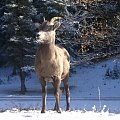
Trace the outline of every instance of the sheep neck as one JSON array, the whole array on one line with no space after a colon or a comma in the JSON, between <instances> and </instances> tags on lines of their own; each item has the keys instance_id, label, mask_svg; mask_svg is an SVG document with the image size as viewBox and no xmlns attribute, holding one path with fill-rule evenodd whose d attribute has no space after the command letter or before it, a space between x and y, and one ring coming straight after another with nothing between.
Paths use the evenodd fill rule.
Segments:
<instances>
[{"instance_id":1,"label":"sheep neck","mask_svg":"<svg viewBox=\"0 0 120 120\"><path fill-rule=\"evenodd\" d=\"M44 60L49 60L53 58L54 58L55 54L55 44L54 43L51 43L47 44L41 44L40 46L42 58L44 58Z\"/></svg>"}]
</instances>

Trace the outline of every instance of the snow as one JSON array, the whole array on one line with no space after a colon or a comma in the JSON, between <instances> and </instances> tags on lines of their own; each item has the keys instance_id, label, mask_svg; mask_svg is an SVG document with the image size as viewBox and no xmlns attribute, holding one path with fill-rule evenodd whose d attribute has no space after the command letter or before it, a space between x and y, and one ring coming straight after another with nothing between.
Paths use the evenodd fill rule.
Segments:
<instances>
[{"instance_id":1,"label":"snow","mask_svg":"<svg viewBox=\"0 0 120 120\"><path fill-rule=\"evenodd\" d=\"M10 76L12 69L13 68L9 67L0 68L0 120L8 120L12 119L21 120L39 120L37 119L44 120L55 120L53 119L60 120L65 119L74 120L72 119L79 120L113 120L120 120L120 91L119 93L120 87L120 78L116 79L111 79L113 78L106 79L105 74L108 68L113 69L117 62L118 68L120 68L120 57L118 56L117 56L113 58L93 65L81 65L76 67L75 70L76 71L73 75L72 73L70 79L71 102L71 112L67 112L65 111L66 105L65 99L65 95L63 92L61 99L60 105L63 112L60 114L53 111L55 100L53 94L53 89L51 84L48 84L47 110L46 114L41 114L40 112L42 103L41 102L41 89L39 81L34 72L31 73L31 76L26 79L26 84L28 92L24 95L20 95L19 93L20 89L20 84L19 77L17 76ZM61 86L63 87L63 83Z\"/></svg>"},{"instance_id":2,"label":"snow","mask_svg":"<svg viewBox=\"0 0 120 120\"><path fill-rule=\"evenodd\" d=\"M65 119L74 120L72 119L77 120L89 120L87 119L92 120L120 120L120 115L116 114L108 113L109 112L105 113L96 113L89 111L91 112L85 112L85 113L81 111L64 112L61 113L63 114L59 114L57 113L52 111L48 111L44 114L41 114L40 111L32 110L34 111L24 111L18 112L17 110L15 111L7 111L3 113L0 113L0 118L4 118L4 120L7 120L8 118L20 120L61 120Z\"/></svg>"}]
</instances>

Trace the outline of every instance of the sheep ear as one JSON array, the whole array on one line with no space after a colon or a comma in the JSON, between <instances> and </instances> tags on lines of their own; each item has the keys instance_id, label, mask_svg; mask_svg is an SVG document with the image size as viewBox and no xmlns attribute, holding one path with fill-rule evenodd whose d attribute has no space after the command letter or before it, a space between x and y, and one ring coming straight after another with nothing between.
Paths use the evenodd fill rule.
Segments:
<instances>
[{"instance_id":1,"label":"sheep ear","mask_svg":"<svg viewBox=\"0 0 120 120\"><path fill-rule=\"evenodd\" d=\"M46 20L44 16L43 19L44 23Z\"/></svg>"},{"instance_id":2,"label":"sheep ear","mask_svg":"<svg viewBox=\"0 0 120 120\"><path fill-rule=\"evenodd\" d=\"M47 21L45 21L41 24L40 28L42 29L45 28L46 24L47 26Z\"/></svg>"},{"instance_id":3,"label":"sheep ear","mask_svg":"<svg viewBox=\"0 0 120 120\"><path fill-rule=\"evenodd\" d=\"M53 26L53 30L55 30L60 27L61 23L60 25L60 22L56 21Z\"/></svg>"}]
</instances>

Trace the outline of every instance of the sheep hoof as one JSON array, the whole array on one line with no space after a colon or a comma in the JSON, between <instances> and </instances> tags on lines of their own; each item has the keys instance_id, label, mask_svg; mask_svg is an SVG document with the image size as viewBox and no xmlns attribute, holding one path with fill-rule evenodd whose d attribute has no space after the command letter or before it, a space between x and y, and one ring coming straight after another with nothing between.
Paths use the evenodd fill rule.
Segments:
<instances>
[{"instance_id":1,"label":"sheep hoof","mask_svg":"<svg viewBox=\"0 0 120 120\"><path fill-rule=\"evenodd\" d=\"M67 107L66 110L68 112L70 112L71 111L70 107Z\"/></svg>"},{"instance_id":2,"label":"sheep hoof","mask_svg":"<svg viewBox=\"0 0 120 120\"><path fill-rule=\"evenodd\" d=\"M60 109L57 110L58 113L62 113L62 110Z\"/></svg>"},{"instance_id":3,"label":"sheep hoof","mask_svg":"<svg viewBox=\"0 0 120 120\"><path fill-rule=\"evenodd\" d=\"M45 110L41 110L41 113L45 113Z\"/></svg>"}]
</instances>

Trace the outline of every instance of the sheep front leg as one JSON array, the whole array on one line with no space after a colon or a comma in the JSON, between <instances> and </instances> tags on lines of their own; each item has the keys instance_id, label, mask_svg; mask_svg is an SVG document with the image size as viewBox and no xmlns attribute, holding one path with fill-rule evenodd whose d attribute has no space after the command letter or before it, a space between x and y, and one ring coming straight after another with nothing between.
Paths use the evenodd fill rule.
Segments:
<instances>
[{"instance_id":1,"label":"sheep front leg","mask_svg":"<svg viewBox=\"0 0 120 120\"><path fill-rule=\"evenodd\" d=\"M47 93L47 89L46 82L44 78L41 78L41 82L42 90L42 108L41 113L45 113L46 109L46 101Z\"/></svg>"},{"instance_id":2,"label":"sheep front leg","mask_svg":"<svg viewBox=\"0 0 120 120\"><path fill-rule=\"evenodd\" d=\"M59 100L59 102L61 97L62 91L60 88ZM56 102L55 104L54 109L55 112L57 110L56 106ZM53 86L55 89L54 83Z\"/></svg>"},{"instance_id":3,"label":"sheep front leg","mask_svg":"<svg viewBox=\"0 0 120 120\"><path fill-rule=\"evenodd\" d=\"M61 81L59 79L55 79L53 84L54 84L55 91L54 92L55 97L56 101L55 108L58 113L61 113L60 104L60 87Z\"/></svg>"}]
</instances>

